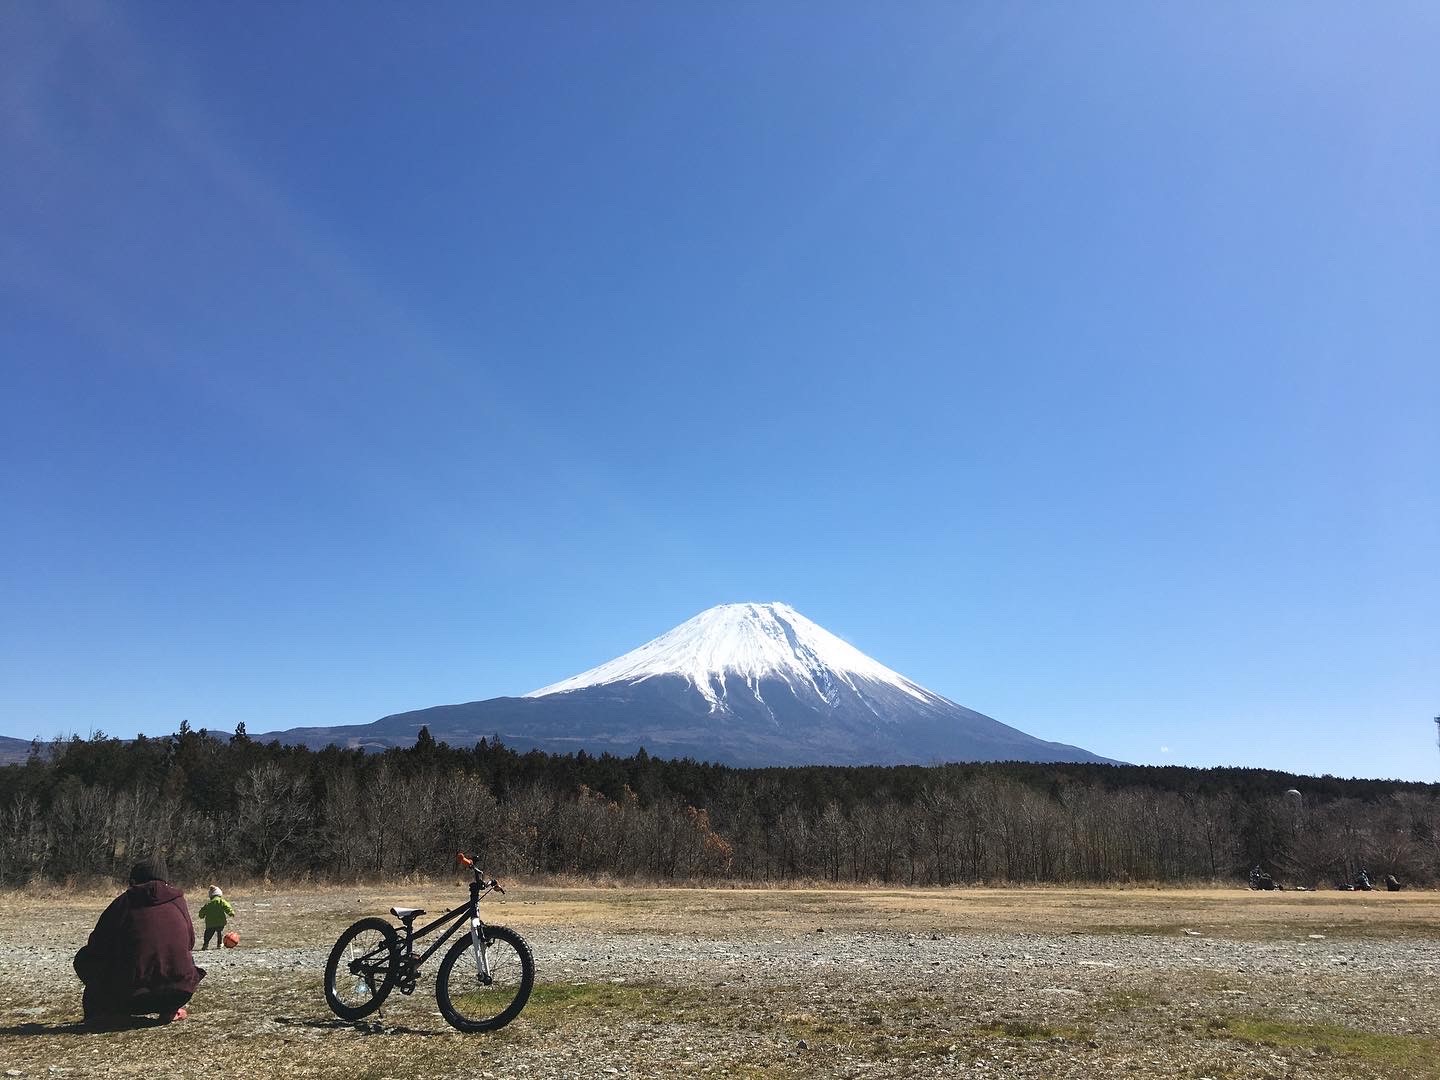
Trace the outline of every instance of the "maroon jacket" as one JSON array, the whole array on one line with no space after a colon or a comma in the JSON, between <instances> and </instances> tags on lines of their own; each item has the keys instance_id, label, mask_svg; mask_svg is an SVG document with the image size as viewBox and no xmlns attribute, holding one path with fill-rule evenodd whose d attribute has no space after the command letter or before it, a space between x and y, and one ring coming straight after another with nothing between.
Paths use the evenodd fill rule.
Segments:
<instances>
[{"instance_id":1,"label":"maroon jacket","mask_svg":"<svg viewBox=\"0 0 1440 1080\"><path fill-rule=\"evenodd\" d=\"M196 966L192 955L196 935L183 893L166 882L154 880L131 886L108 906L100 917L85 947L75 956L74 968L87 987L87 1001L94 997L120 1010L132 999L159 991L194 992L205 972Z\"/></svg>"}]
</instances>

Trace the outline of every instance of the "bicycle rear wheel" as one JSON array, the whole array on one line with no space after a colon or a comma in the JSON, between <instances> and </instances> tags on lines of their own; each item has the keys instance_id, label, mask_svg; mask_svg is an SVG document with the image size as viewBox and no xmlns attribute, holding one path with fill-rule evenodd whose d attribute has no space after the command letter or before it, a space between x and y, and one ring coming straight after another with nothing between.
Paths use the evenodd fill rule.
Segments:
<instances>
[{"instance_id":1,"label":"bicycle rear wheel","mask_svg":"<svg viewBox=\"0 0 1440 1080\"><path fill-rule=\"evenodd\" d=\"M486 972L482 970L469 934L465 933L448 952L439 970L436 986L436 996L442 1015L453 1027L466 1032L493 1031L506 1025L520 1013L529 998L534 982L534 961L528 945L518 933L504 926L485 926L481 931L484 948Z\"/></svg>"},{"instance_id":2,"label":"bicycle rear wheel","mask_svg":"<svg viewBox=\"0 0 1440 1080\"><path fill-rule=\"evenodd\" d=\"M360 920L347 929L337 941L327 961L324 980L324 993L332 1010L344 1020L358 1020L379 1008L395 983L400 960L399 940L393 926L384 920L373 917Z\"/></svg>"}]
</instances>

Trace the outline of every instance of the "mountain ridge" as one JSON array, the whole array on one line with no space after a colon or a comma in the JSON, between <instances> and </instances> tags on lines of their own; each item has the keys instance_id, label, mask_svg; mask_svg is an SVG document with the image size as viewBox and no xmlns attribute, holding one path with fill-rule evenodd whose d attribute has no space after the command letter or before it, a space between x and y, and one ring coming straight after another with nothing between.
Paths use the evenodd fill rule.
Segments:
<instances>
[{"instance_id":1,"label":"mountain ridge","mask_svg":"<svg viewBox=\"0 0 1440 1080\"><path fill-rule=\"evenodd\" d=\"M643 747L654 756L685 757L739 766L838 764L934 764L951 761L1038 761L1111 762L1081 747L1036 738L930 691L858 650L781 602L716 605L631 651L584 672L517 697L501 697L392 714L370 724L330 728L297 728L267 736L318 747L334 743L371 749L411 744L423 725L435 739L461 745L494 736L520 750L630 754Z\"/></svg>"}]
</instances>

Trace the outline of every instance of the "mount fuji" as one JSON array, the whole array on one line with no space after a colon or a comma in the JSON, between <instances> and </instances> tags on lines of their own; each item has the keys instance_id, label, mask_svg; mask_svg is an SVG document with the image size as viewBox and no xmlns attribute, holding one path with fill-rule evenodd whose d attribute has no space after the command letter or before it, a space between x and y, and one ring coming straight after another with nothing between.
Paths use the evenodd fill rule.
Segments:
<instances>
[{"instance_id":1,"label":"mount fuji","mask_svg":"<svg viewBox=\"0 0 1440 1080\"><path fill-rule=\"evenodd\" d=\"M653 640L605 664L518 697L503 697L391 715L366 726L293 729L265 737L317 747L333 744L374 749L410 745L423 725L436 740L463 746L497 734L506 745L522 750L630 754L642 747L656 757L688 757L742 766L822 764L877 765L1001 760L1099 762L1108 760L1075 746L1041 740L946 699L891 670L782 603L740 603L712 607Z\"/></svg>"}]
</instances>

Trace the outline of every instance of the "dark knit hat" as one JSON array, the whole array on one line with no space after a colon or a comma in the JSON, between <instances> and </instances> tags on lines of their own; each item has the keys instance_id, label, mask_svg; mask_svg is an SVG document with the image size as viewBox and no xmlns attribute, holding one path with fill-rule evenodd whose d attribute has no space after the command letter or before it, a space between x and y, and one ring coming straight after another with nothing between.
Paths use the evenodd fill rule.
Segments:
<instances>
[{"instance_id":1,"label":"dark knit hat","mask_svg":"<svg viewBox=\"0 0 1440 1080\"><path fill-rule=\"evenodd\" d=\"M152 880L167 880L168 876L167 868L163 857L157 855L149 859L142 860L136 863L130 873L130 883L135 884L143 884Z\"/></svg>"}]
</instances>

